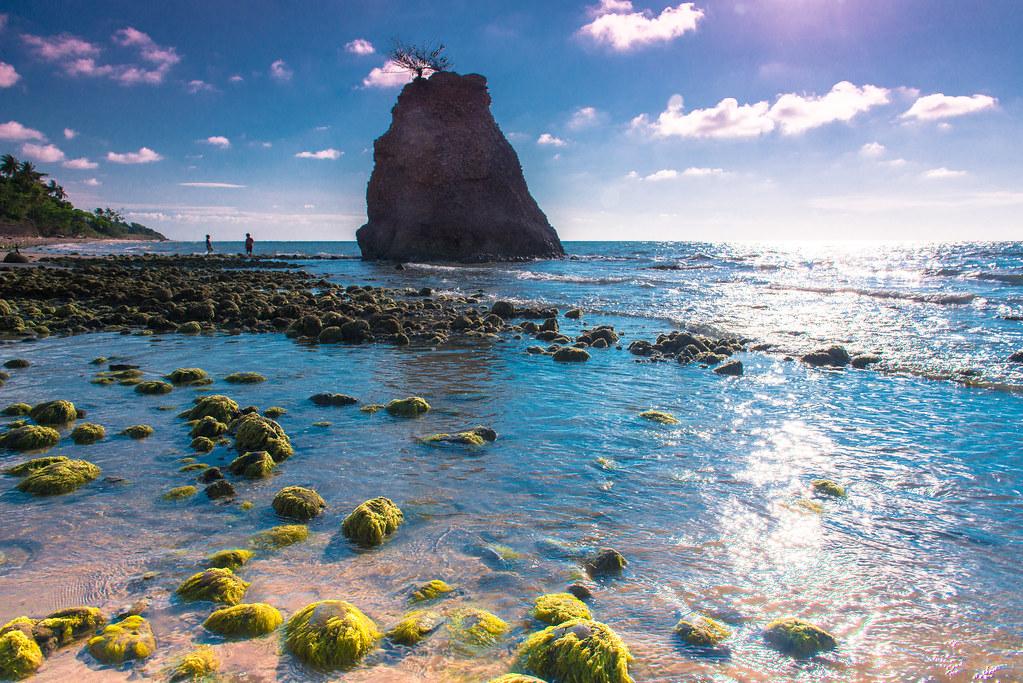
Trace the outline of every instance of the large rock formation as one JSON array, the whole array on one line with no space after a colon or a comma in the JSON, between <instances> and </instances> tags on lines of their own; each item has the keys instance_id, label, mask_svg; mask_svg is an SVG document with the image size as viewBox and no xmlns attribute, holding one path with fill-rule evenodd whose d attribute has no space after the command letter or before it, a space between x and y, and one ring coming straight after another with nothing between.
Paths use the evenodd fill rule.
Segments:
<instances>
[{"instance_id":1,"label":"large rock formation","mask_svg":"<svg viewBox=\"0 0 1023 683\"><path fill-rule=\"evenodd\" d=\"M477 74L461 75L451 72L437 72L428 79L418 78L404 87L393 110L390 129L374 143L375 166L367 190L368 222L356 232L363 258L404 261L436 260L461 262L563 257L564 253L559 238L529 192L516 153L498 127L490 111L486 78Z\"/></svg>"}]
</instances>

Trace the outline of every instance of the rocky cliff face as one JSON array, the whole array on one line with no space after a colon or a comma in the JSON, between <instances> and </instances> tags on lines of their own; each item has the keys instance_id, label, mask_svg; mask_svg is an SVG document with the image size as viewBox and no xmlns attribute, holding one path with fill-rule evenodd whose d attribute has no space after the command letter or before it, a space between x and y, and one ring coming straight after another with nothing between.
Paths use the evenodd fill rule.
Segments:
<instances>
[{"instance_id":1,"label":"rocky cliff face","mask_svg":"<svg viewBox=\"0 0 1023 683\"><path fill-rule=\"evenodd\" d=\"M356 232L363 258L401 261L434 260L466 262L560 257L565 254L557 234L528 191L517 155L500 130L489 109L491 101L483 75L440 72L427 79L417 79L404 87L392 112L390 129L374 143L375 166L367 190L368 222Z\"/></svg>"}]
</instances>

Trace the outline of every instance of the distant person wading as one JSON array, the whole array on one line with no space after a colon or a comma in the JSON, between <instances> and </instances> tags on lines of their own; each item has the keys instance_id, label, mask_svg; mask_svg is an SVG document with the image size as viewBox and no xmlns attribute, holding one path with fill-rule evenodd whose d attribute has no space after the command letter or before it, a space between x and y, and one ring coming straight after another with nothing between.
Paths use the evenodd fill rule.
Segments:
<instances>
[{"instance_id":1,"label":"distant person wading","mask_svg":"<svg viewBox=\"0 0 1023 683\"><path fill-rule=\"evenodd\" d=\"M254 240L250 233L246 233L245 246L245 251L247 256L252 256L253 252L254 244Z\"/></svg>"},{"instance_id":2,"label":"distant person wading","mask_svg":"<svg viewBox=\"0 0 1023 683\"><path fill-rule=\"evenodd\" d=\"M213 254L214 249L211 241L211 237L208 233L206 236L206 251L207 255Z\"/></svg>"}]
</instances>

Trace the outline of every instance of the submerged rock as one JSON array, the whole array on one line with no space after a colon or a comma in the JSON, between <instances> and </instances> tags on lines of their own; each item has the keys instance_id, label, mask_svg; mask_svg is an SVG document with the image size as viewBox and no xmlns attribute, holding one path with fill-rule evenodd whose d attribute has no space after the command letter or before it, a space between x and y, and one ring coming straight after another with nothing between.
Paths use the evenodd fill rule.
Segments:
<instances>
[{"instance_id":1,"label":"submerged rock","mask_svg":"<svg viewBox=\"0 0 1023 683\"><path fill-rule=\"evenodd\" d=\"M263 478L269 476L277 464L267 451L257 451L242 454L233 460L228 466L228 470L233 474L254 479Z\"/></svg>"},{"instance_id":2,"label":"submerged rock","mask_svg":"<svg viewBox=\"0 0 1023 683\"><path fill-rule=\"evenodd\" d=\"M844 347L837 345L816 350L801 357L801 360L811 366L823 366L842 367L848 365L851 359L849 353Z\"/></svg>"},{"instance_id":3,"label":"submerged rock","mask_svg":"<svg viewBox=\"0 0 1023 683\"><path fill-rule=\"evenodd\" d=\"M319 406L331 406L336 407L352 405L359 403L357 399L349 395L337 393L319 393L310 397L310 401Z\"/></svg>"},{"instance_id":4,"label":"submerged rock","mask_svg":"<svg viewBox=\"0 0 1023 683\"><path fill-rule=\"evenodd\" d=\"M616 550L609 548L603 548L585 561L584 565L588 573L592 577L608 576L620 574L627 565L628 562L624 556Z\"/></svg>"},{"instance_id":5,"label":"submerged rock","mask_svg":"<svg viewBox=\"0 0 1023 683\"><path fill-rule=\"evenodd\" d=\"M207 645L201 645L194 650L181 657L176 664L168 673L169 680L173 683L184 681L206 681L219 670L220 662L214 649Z\"/></svg>"},{"instance_id":6,"label":"submerged rock","mask_svg":"<svg viewBox=\"0 0 1023 683\"><path fill-rule=\"evenodd\" d=\"M61 438L58 431L49 427L34 425L25 425L0 433L0 449L19 451L33 451L47 449L57 444Z\"/></svg>"},{"instance_id":7,"label":"submerged rock","mask_svg":"<svg viewBox=\"0 0 1023 683\"><path fill-rule=\"evenodd\" d=\"M190 485L172 488L163 494L162 498L167 501L173 501L184 500L193 497L198 491L197 487Z\"/></svg>"},{"instance_id":8,"label":"submerged rock","mask_svg":"<svg viewBox=\"0 0 1023 683\"><path fill-rule=\"evenodd\" d=\"M221 395L210 395L197 398L193 407L180 415L189 420L198 420L208 416L214 418L220 422L229 423L237 416L239 408L238 404L227 396Z\"/></svg>"},{"instance_id":9,"label":"submerged rock","mask_svg":"<svg viewBox=\"0 0 1023 683\"><path fill-rule=\"evenodd\" d=\"M713 372L720 375L731 376L740 376L743 374L744 370L742 362L738 360L732 360L722 364L714 369Z\"/></svg>"},{"instance_id":10,"label":"submerged rock","mask_svg":"<svg viewBox=\"0 0 1023 683\"><path fill-rule=\"evenodd\" d=\"M511 628L506 621L486 610L477 608L468 607L458 609L451 613L448 625L448 629L452 637L461 644L475 648L481 648L488 647L496 643Z\"/></svg>"},{"instance_id":11,"label":"submerged rock","mask_svg":"<svg viewBox=\"0 0 1023 683\"><path fill-rule=\"evenodd\" d=\"M195 574L181 584L175 592L183 600L187 602L198 601L209 601L222 603L228 605L235 605L239 603L247 590L249 583L235 576L231 569L225 568L211 568Z\"/></svg>"},{"instance_id":12,"label":"submerged rock","mask_svg":"<svg viewBox=\"0 0 1023 683\"><path fill-rule=\"evenodd\" d=\"M50 426L63 425L71 422L77 419L78 415L76 408L72 402L64 400L55 400L36 405L31 410L29 414L32 419L40 425Z\"/></svg>"},{"instance_id":13,"label":"submerged rock","mask_svg":"<svg viewBox=\"0 0 1023 683\"><path fill-rule=\"evenodd\" d=\"M71 433L71 437L74 442L79 445L87 445L95 443L103 439L106 434L105 429L102 425L91 423L83 423L76 426Z\"/></svg>"},{"instance_id":14,"label":"submerged rock","mask_svg":"<svg viewBox=\"0 0 1023 683\"><path fill-rule=\"evenodd\" d=\"M192 385L209 383L210 379L208 373L204 370L200 368L178 368L164 377L174 384Z\"/></svg>"},{"instance_id":15,"label":"submerged rock","mask_svg":"<svg viewBox=\"0 0 1023 683\"><path fill-rule=\"evenodd\" d=\"M357 507L344 520L342 524L342 531L346 538L364 547L371 547L380 545L388 535L394 533L403 522L404 518L402 511L389 498L379 497L364 502Z\"/></svg>"},{"instance_id":16,"label":"submerged rock","mask_svg":"<svg viewBox=\"0 0 1023 683\"><path fill-rule=\"evenodd\" d=\"M19 630L12 630L0 635L0 680L18 680L29 677L39 669L43 662L43 655L37 643L30 637Z\"/></svg>"},{"instance_id":17,"label":"submerged rock","mask_svg":"<svg viewBox=\"0 0 1023 683\"><path fill-rule=\"evenodd\" d=\"M57 462L67 461L69 459L65 456L45 456L43 457L35 458L11 467L4 469L3 473L11 476L22 477L26 476L37 470Z\"/></svg>"},{"instance_id":18,"label":"submerged rock","mask_svg":"<svg viewBox=\"0 0 1023 683\"><path fill-rule=\"evenodd\" d=\"M452 72L438 72L428 79L418 78L404 87L392 112L391 128L374 143L374 168L367 191L368 222L356 232L363 259L406 261L438 260L453 261L510 260L528 258L558 258L565 255L559 238L529 193L516 153L493 120L485 77L475 74L463 76Z\"/></svg>"},{"instance_id":19,"label":"submerged rock","mask_svg":"<svg viewBox=\"0 0 1023 683\"><path fill-rule=\"evenodd\" d=\"M224 377L224 381L235 384L251 384L266 382L266 377L259 373L253 372L235 372Z\"/></svg>"},{"instance_id":20,"label":"submerged rock","mask_svg":"<svg viewBox=\"0 0 1023 683\"><path fill-rule=\"evenodd\" d=\"M290 525L280 525L258 533L252 539L252 546L268 550L280 549L306 540L309 534L308 527L301 524L294 524Z\"/></svg>"},{"instance_id":21,"label":"submerged rock","mask_svg":"<svg viewBox=\"0 0 1023 683\"><path fill-rule=\"evenodd\" d=\"M121 433L133 439L139 440L147 438L152 435L155 431L151 425L144 424L130 426L124 429Z\"/></svg>"},{"instance_id":22,"label":"submerged rock","mask_svg":"<svg viewBox=\"0 0 1023 683\"><path fill-rule=\"evenodd\" d=\"M203 623L203 627L207 630L225 637L236 638L252 638L262 636L270 633L277 629L283 622L283 617L277 609L265 603L242 604L221 608L212 613Z\"/></svg>"},{"instance_id":23,"label":"submerged rock","mask_svg":"<svg viewBox=\"0 0 1023 683\"><path fill-rule=\"evenodd\" d=\"M764 630L764 637L768 644L777 649L797 657L809 657L823 651L834 649L837 645L837 641L831 634L817 626L806 621L792 617L787 617L770 622Z\"/></svg>"},{"instance_id":24,"label":"submerged rock","mask_svg":"<svg viewBox=\"0 0 1023 683\"><path fill-rule=\"evenodd\" d=\"M44 653L48 655L57 649L87 636L93 635L95 631L106 623L106 619L99 609L92 607L73 607L55 612L33 623L31 633L33 637Z\"/></svg>"},{"instance_id":25,"label":"submerged rock","mask_svg":"<svg viewBox=\"0 0 1023 683\"><path fill-rule=\"evenodd\" d=\"M674 631L682 640L691 645L704 647L715 646L725 639L731 636L731 631L723 624L707 617L699 617L692 619L682 619L676 624Z\"/></svg>"},{"instance_id":26,"label":"submerged rock","mask_svg":"<svg viewBox=\"0 0 1023 683\"><path fill-rule=\"evenodd\" d=\"M155 639L148 621L140 616L135 615L115 624L108 625L101 634L94 637L88 642L88 651L99 661L108 664L119 664L129 660L139 660L148 658L156 649Z\"/></svg>"},{"instance_id":27,"label":"submerged rock","mask_svg":"<svg viewBox=\"0 0 1023 683\"><path fill-rule=\"evenodd\" d=\"M1 415L8 416L29 416L32 409L30 405L26 403L13 403L4 408Z\"/></svg>"},{"instance_id":28,"label":"submerged rock","mask_svg":"<svg viewBox=\"0 0 1023 683\"><path fill-rule=\"evenodd\" d=\"M833 480L825 479L814 479L811 484L814 491L819 494L842 498L846 497L846 492L844 487Z\"/></svg>"},{"instance_id":29,"label":"submerged rock","mask_svg":"<svg viewBox=\"0 0 1023 683\"><path fill-rule=\"evenodd\" d=\"M430 610L415 610L406 613L394 628L387 632L387 637L392 641L399 644L411 646L421 641L438 628L443 623L444 618L440 613Z\"/></svg>"},{"instance_id":30,"label":"submerged rock","mask_svg":"<svg viewBox=\"0 0 1023 683\"><path fill-rule=\"evenodd\" d=\"M410 603L418 603L433 600L451 593L454 589L448 584L442 580L434 579L418 587L411 595L409 599Z\"/></svg>"},{"instance_id":31,"label":"submerged rock","mask_svg":"<svg viewBox=\"0 0 1023 683\"><path fill-rule=\"evenodd\" d=\"M215 552L206 559L206 563L209 567L230 569L233 571L246 564L254 555L253 551L242 549L228 549Z\"/></svg>"},{"instance_id":32,"label":"submerged rock","mask_svg":"<svg viewBox=\"0 0 1023 683\"><path fill-rule=\"evenodd\" d=\"M297 486L292 486L281 489L275 496L272 503L273 509L279 516L303 521L309 521L321 513L326 507L325 501L315 490Z\"/></svg>"},{"instance_id":33,"label":"submerged rock","mask_svg":"<svg viewBox=\"0 0 1023 683\"><path fill-rule=\"evenodd\" d=\"M257 413L247 413L240 418L231 426L235 433L235 446L239 453L267 451L276 463L281 463L293 454L293 449L289 438L281 426L273 420L262 416Z\"/></svg>"},{"instance_id":34,"label":"submerged rock","mask_svg":"<svg viewBox=\"0 0 1023 683\"><path fill-rule=\"evenodd\" d=\"M533 616L540 621L554 625L563 623L572 619L591 619L591 614L588 606L575 596L568 593L555 593L540 596L535 602L532 612Z\"/></svg>"},{"instance_id":35,"label":"submerged rock","mask_svg":"<svg viewBox=\"0 0 1023 683\"><path fill-rule=\"evenodd\" d=\"M585 619L575 619L556 626L551 626L528 637L520 649L520 658L525 667L533 673L553 681L570 681L574 683L633 683L627 669L632 657L626 645L610 627L602 623Z\"/></svg>"},{"instance_id":36,"label":"submerged rock","mask_svg":"<svg viewBox=\"0 0 1023 683\"><path fill-rule=\"evenodd\" d=\"M146 395L162 395L170 393L173 389L173 385L167 382L156 380L152 380L139 383L135 385L135 392Z\"/></svg>"},{"instance_id":37,"label":"submerged rock","mask_svg":"<svg viewBox=\"0 0 1023 683\"><path fill-rule=\"evenodd\" d=\"M413 396L403 399L394 399L385 405L387 412L393 416L400 417L415 417L429 411L431 407L428 402L420 397Z\"/></svg>"},{"instance_id":38,"label":"submerged rock","mask_svg":"<svg viewBox=\"0 0 1023 683\"><path fill-rule=\"evenodd\" d=\"M644 411L639 414L639 417L655 422L663 424L679 424L680 421L672 415L668 413L651 409Z\"/></svg>"},{"instance_id":39,"label":"submerged rock","mask_svg":"<svg viewBox=\"0 0 1023 683\"><path fill-rule=\"evenodd\" d=\"M203 491L210 500L215 500L233 497L236 493L232 484L224 479L219 479L209 484Z\"/></svg>"},{"instance_id":40,"label":"submerged rock","mask_svg":"<svg viewBox=\"0 0 1023 683\"><path fill-rule=\"evenodd\" d=\"M563 347L554 352L553 357L553 361L564 362L584 362L590 360L590 354L583 349L572 347Z\"/></svg>"},{"instance_id":41,"label":"submerged rock","mask_svg":"<svg viewBox=\"0 0 1023 683\"><path fill-rule=\"evenodd\" d=\"M326 600L310 604L296 613L289 621L285 629L285 646L288 651L306 664L321 669L334 669L346 667L358 662L374 648L381 635L374 622L351 603L338 600Z\"/></svg>"},{"instance_id":42,"label":"submerged rock","mask_svg":"<svg viewBox=\"0 0 1023 683\"><path fill-rule=\"evenodd\" d=\"M57 495L69 493L94 480L101 474L100 468L90 462L82 460L61 460L32 471L16 486L20 491L39 496Z\"/></svg>"}]
</instances>

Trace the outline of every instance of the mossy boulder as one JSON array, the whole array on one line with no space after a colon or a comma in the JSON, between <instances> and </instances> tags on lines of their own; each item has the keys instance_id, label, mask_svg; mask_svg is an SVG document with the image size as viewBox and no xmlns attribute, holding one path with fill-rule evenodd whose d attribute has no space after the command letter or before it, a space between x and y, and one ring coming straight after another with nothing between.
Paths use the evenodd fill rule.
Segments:
<instances>
[{"instance_id":1,"label":"mossy boulder","mask_svg":"<svg viewBox=\"0 0 1023 683\"><path fill-rule=\"evenodd\" d=\"M8 430L0 435L0 449L14 450L24 452L42 450L49 448L57 444L61 438L58 431L52 428L38 425L25 425Z\"/></svg>"},{"instance_id":2,"label":"mossy boulder","mask_svg":"<svg viewBox=\"0 0 1023 683\"><path fill-rule=\"evenodd\" d=\"M386 635L393 642L404 645L411 646L417 644L437 629L444 622L444 617L438 612L431 610L416 610L406 613L401 619Z\"/></svg>"},{"instance_id":3,"label":"mossy boulder","mask_svg":"<svg viewBox=\"0 0 1023 683\"><path fill-rule=\"evenodd\" d=\"M11 630L0 636L0 680L20 680L28 677L35 673L41 666L43 662L43 654L34 639L19 630Z\"/></svg>"},{"instance_id":4,"label":"mossy boulder","mask_svg":"<svg viewBox=\"0 0 1023 683\"><path fill-rule=\"evenodd\" d=\"M234 384L252 384L261 383L266 381L266 377L259 373L253 372L235 372L224 377L224 381Z\"/></svg>"},{"instance_id":5,"label":"mossy boulder","mask_svg":"<svg viewBox=\"0 0 1023 683\"><path fill-rule=\"evenodd\" d=\"M260 532L253 537L251 542L254 547L269 550L282 548L305 541L308 537L309 531L307 525L297 524L275 526L270 529Z\"/></svg>"},{"instance_id":6,"label":"mossy boulder","mask_svg":"<svg viewBox=\"0 0 1023 683\"><path fill-rule=\"evenodd\" d=\"M2 415L7 416L25 416L30 415L32 407L26 403L12 403L2 410Z\"/></svg>"},{"instance_id":7,"label":"mossy boulder","mask_svg":"<svg viewBox=\"0 0 1023 683\"><path fill-rule=\"evenodd\" d=\"M150 380L139 383L135 385L135 391L140 394L147 395L162 395L170 393L173 389L173 385L167 382L156 380Z\"/></svg>"},{"instance_id":8,"label":"mossy boulder","mask_svg":"<svg viewBox=\"0 0 1023 683\"><path fill-rule=\"evenodd\" d=\"M68 645L79 639L92 635L106 623L106 619L101 611L97 608L80 606L60 610L32 623L31 632L33 637L42 649L44 654L48 654L63 646Z\"/></svg>"},{"instance_id":9,"label":"mossy boulder","mask_svg":"<svg viewBox=\"0 0 1023 683\"><path fill-rule=\"evenodd\" d=\"M358 403L358 399L349 395L338 393L318 393L310 397L310 401L318 406L325 407L339 407L353 405Z\"/></svg>"},{"instance_id":10,"label":"mossy boulder","mask_svg":"<svg viewBox=\"0 0 1023 683\"><path fill-rule=\"evenodd\" d=\"M647 410L640 413L638 417L663 424L679 424L679 420L669 413L655 410Z\"/></svg>"},{"instance_id":11,"label":"mossy boulder","mask_svg":"<svg viewBox=\"0 0 1023 683\"><path fill-rule=\"evenodd\" d=\"M800 658L810 657L823 651L834 649L837 645L837 640L829 633L823 629L809 622L792 617L773 620L766 627L763 633L765 640L771 647Z\"/></svg>"},{"instance_id":12,"label":"mossy boulder","mask_svg":"<svg viewBox=\"0 0 1023 683\"><path fill-rule=\"evenodd\" d=\"M591 619L592 615L587 605L575 596L568 593L554 593L540 596L536 600L531 614L538 620L553 625L561 624L572 619Z\"/></svg>"},{"instance_id":13,"label":"mossy boulder","mask_svg":"<svg viewBox=\"0 0 1023 683\"><path fill-rule=\"evenodd\" d=\"M554 352L553 356L553 360L559 362L584 362L590 360L590 354L583 349L574 347L563 347Z\"/></svg>"},{"instance_id":14,"label":"mossy boulder","mask_svg":"<svg viewBox=\"0 0 1023 683\"><path fill-rule=\"evenodd\" d=\"M420 397L412 396L402 399L395 399L386 404L385 408L392 416L409 418L416 417L429 411L431 407L428 402Z\"/></svg>"},{"instance_id":15,"label":"mossy boulder","mask_svg":"<svg viewBox=\"0 0 1023 683\"><path fill-rule=\"evenodd\" d=\"M487 683L547 683L541 679L532 676L516 673L508 673L489 680Z\"/></svg>"},{"instance_id":16,"label":"mossy boulder","mask_svg":"<svg viewBox=\"0 0 1023 683\"><path fill-rule=\"evenodd\" d=\"M344 520L342 524L342 531L346 538L364 547L371 547L381 545L387 536L395 532L404 520L403 513L393 501L384 497L379 497L364 502L354 509Z\"/></svg>"},{"instance_id":17,"label":"mossy boulder","mask_svg":"<svg viewBox=\"0 0 1023 683\"><path fill-rule=\"evenodd\" d=\"M292 486L281 489L275 496L272 503L273 510L282 517L305 521L311 520L322 512L326 507L325 501L315 490L297 486Z\"/></svg>"},{"instance_id":18,"label":"mossy boulder","mask_svg":"<svg viewBox=\"0 0 1023 683\"><path fill-rule=\"evenodd\" d=\"M208 383L210 378L207 372L200 368L178 368L165 376L171 383L182 385Z\"/></svg>"},{"instance_id":19,"label":"mossy boulder","mask_svg":"<svg viewBox=\"0 0 1023 683\"><path fill-rule=\"evenodd\" d=\"M235 433L235 446L239 453L259 451L266 451L278 463L282 462L291 456L294 452L289 438L281 426L274 420L261 416L257 413L247 413L237 420L232 427Z\"/></svg>"},{"instance_id":20,"label":"mossy boulder","mask_svg":"<svg viewBox=\"0 0 1023 683\"><path fill-rule=\"evenodd\" d=\"M552 681L579 683L633 683L627 669L632 657L626 645L610 627L600 622L584 619L575 619L555 626L551 626L529 636L520 648L520 658L524 667L534 674Z\"/></svg>"},{"instance_id":21,"label":"mossy boulder","mask_svg":"<svg viewBox=\"0 0 1023 683\"><path fill-rule=\"evenodd\" d=\"M284 415L288 412L285 408L278 406L271 406L262 412L264 416L275 420L279 417Z\"/></svg>"},{"instance_id":22,"label":"mossy boulder","mask_svg":"<svg viewBox=\"0 0 1023 683\"><path fill-rule=\"evenodd\" d=\"M177 588L176 593L181 599L187 602L200 601L208 601L222 603L228 605L235 605L240 602L250 584L236 576L230 568L209 568L190 577Z\"/></svg>"},{"instance_id":23,"label":"mossy boulder","mask_svg":"<svg viewBox=\"0 0 1023 683\"><path fill-rule=\"evenodd\" d=\"M212 417L221 422L229 424L238 414L239 406L233 399L223 395L216 394L197 398L193 407L180 415L189 420L198 420L208 416Z\"/></svg>"},{"instance_id":24,"label":"mossy boulder","mask_svg":"<svg viewBox=\"0 0 1023 683\"><path fill-rule=\"evenodd\" d=\"M678 622L674 628L675 633L686 643L700 647L711 647L716 646L732 635L731 630L723 624L713 619L706 617L685 618Z\"/></svg>"},{"instance_id":25,"label":"mossy boulder","mask_svg":"<svg viewBox=\"0 0 1023 683\"><path fill-rule=\"evenodd\" d=\"M76 408L72 402L64 400L55 400L35 405L30 411L29 415L37 424L46 426L63 425L71 422L77 419L78 415Z\"/></svg>"},{"instance_id":26,"label":"mossy boulder","mask_svg":"<svg viewBox=\"0 0 1023 683\"><path fill-rule=\"evenodd\" d=\"M17 486L20 491L39 496L56 495L69 493L94 480L100 475L101 471L99 467L87 461L81 460L65 460L55 462L35 470L26 476Z\"/></svg>"},{"instance_id":27,"label":"mossy boulder","mask_svg":"<svg viewBox=\"0 0 1023 683\"><path fill-rule=\"evenodd\" d=\"M262 636L270 633L277 629L283 622L283 617L277 609L265 603L242 604L221 608L213 612L203 623L204 629L221 636L231 638L250 638Z\"/></svg>"},{"instance_id":28,"label":"mossy boulder","mask_svg":"<svg viewBox=\"0 0 1023 683\"><path fill-rule=\"evenodd\" d=\"M308 665L320 669L328 670L351 666L359 661L374 648L381 635L374 622L351 603L338 600L325 600L308 605L296 613L289 621L285 629L285 649Z\"/></svg>"},{"instance_id":29,"label":"mossy boulder","mask_svg":"<svg viewBox=\"0 0 1023 683\"><path fill-rule=\"evenodd\" d=\"M453 592L454 588L442 580L434 579L423 584L414 590L408 600L412 603L419 603L437 599Z\"/></svg>"},{"instance_id":30,"label":"mossy boulder","mask_svg":"<svg viewBox=\"0 0 1023 683\"><path fill-rule=\"evenodd\" d=\"M214 553L206 559L206 563L209 567L220 568L227 568L233 571L246 564L254 555L252 551L244 549L226 549Z\"/></svg>"},{"instance_id":31,"label":"mossy boulder","mask_svg":"<svg viewBox=\"0 0 1023 683\"><path fill-rule=\"evenodd\" d=\"M198 490L197 487L190 485L172 488L162 495L163 500L170 501L177 501L190 498L197 494Z\"/></svg>"},{"instance_id":32,"label":"mossy boulder","mask_svg":"<svg viewBox=\"0 0 1023 683\"><path fill-rule=\"evenodd\" d=\"M148 658L156 650L156 643L149 622L141 616L133 615L120 622L106 626L101 634L90 639L87 648L91 655L101 662L108 664L119 664L129 660L140 660Z\"/></svg>"},{"instance_id":33,"label":"mossy boulder","mask_svg":"<svg viewBox=\"0 0 1023 683\"><path fill-rule=\"evenodd\" d=\"M228 466L228 470L233 474L253 479L263 478L269 476L275 468L277 464L267 451L257 451L245 453L235 458Z\"/></svg>"},{"instance_id":34,"label":"mossy boulder","mask_svg":"<svg viewBox=\"0 0 1023 683\"><path fill-rule=\"evenodd\" d=\"M214 649L207 645L202 645L181 657L168 673L169 680L173 683L185 681L191 681L195 682L207 680L219 670L220 662Z\"/></svg>"},{"instance_id":35,"label":"mossy boulder","mask_svg":"<svg viewBox=\"0 0 1023 683\"><path fill-rule=\"evenodd\" d=\"M10 369L23 369L31 366L31 362L26 359L14 358L16 359L11 359L4 362L3 367Z\"/></svg>"},{"instance_id":36,"label":"mossy boulder","mask_svg":"<svg viewBox=\"0 0 1023 683\"><path fill-rule=\"evenodd\" d=\"M443 433L434 434L420 439L423 443L430 445L449 444L476 446L483 446L486 442L483 437L476 433L471 431L467 431L453 434Z\"/></svg>"},{"instance_id":37,"label":"mossy boulder","mask_svg":"<svg viewBox=\"0 0 1023 683\"><path fill-rule=\"evenodd\" d=\"M815 493L823 495L842 498L846 497L846 491L844 487L833 480L825 479L816 479L812 481L812 487Z\"/></svg>"},{"instance_id":38,"label":"mossy boulder","mask_svg":"<svg viewBox=\"0 0 1023 683\"><path fill-rule=\"evenodd\" d=\"M220 436L228 431L228 425L210 416L206 416L198 420L193 421L190 436L194 438L202 436L212 439Z\"/></svg>"},{"instance_id":39,"label":"mossy boulder","mask_svg":"<svg viewBox=\"0 0 1023 683\"><path fill-rule=\"evenodd\" d=\"M495 644L510 628L507 622L487 610L471 607L462 607L449 614L448 629L453 639L460 644L474 648L484 648Z\"/></svg>"},{"instance_id":40,"label":"mossy boulder","mask_svg":"<svg viewBox=\"0 0 1023 683\"><path fill-rule=\"evenodd\" d=\"M196 335L202 333L202 328L199 322L194 321L190 321L177 326L177 332L181 334Z\"/></svg>"},{"instance_id":41,"label":"mossy boulder","mask_svg":"<svg viewBox=\"0 0 1023 683\"><path fill-rule=\"evenodd\" d=\"M74 442L79 445L87 445L95 443L105 438L106 434L105 428L101 425L93 423L80 423L71 433L71 437Z\"/></svg>"},{"instance_id":42,"label":"mossy boulder","mask_svg":"<svg viewBox=\"0 0 1023 683\"><path fill-rule=\"evenodd\" d=\"M12 476L23 477L35 471L52 464L68 460L67 456L45 456L36 458L5 469L2 473Z\"/></svg>"},{"instance_id":43,"label":"mossy boulder","mask_svg":"<svg viewBox=\"0 0 1023 683\"><path fill-rule=\"evenodd\" d=\"M620 574L628 564L626 558L619 552L611 548L603 548L587 559L584 564L587 573L592 577L612 576Z\"/></svg>"},{"instance_id":44,"label":"mossy boulder","mask_svg":"<svg viewBox=\"0 0 1023 683\"><path fill-rule=\"evenodd\" d=\"M197 453L209 453L215 448L215 442L211 439L205 436L201 436L193 439L190 443L190 448Z\"/></svg>"},{"instance_id":45,"label":"mossy boulder","mask_svg":"<svg viewBox=\"0 0 1023 683\"><path fill-rule=\"evenodd\" d=\"M135 440L139 440L147 438L153 434L155 430L152 426L145 424L139 424L137 425L132 425L124 429L121 433Z\"/></svg>"}]
</instances>

